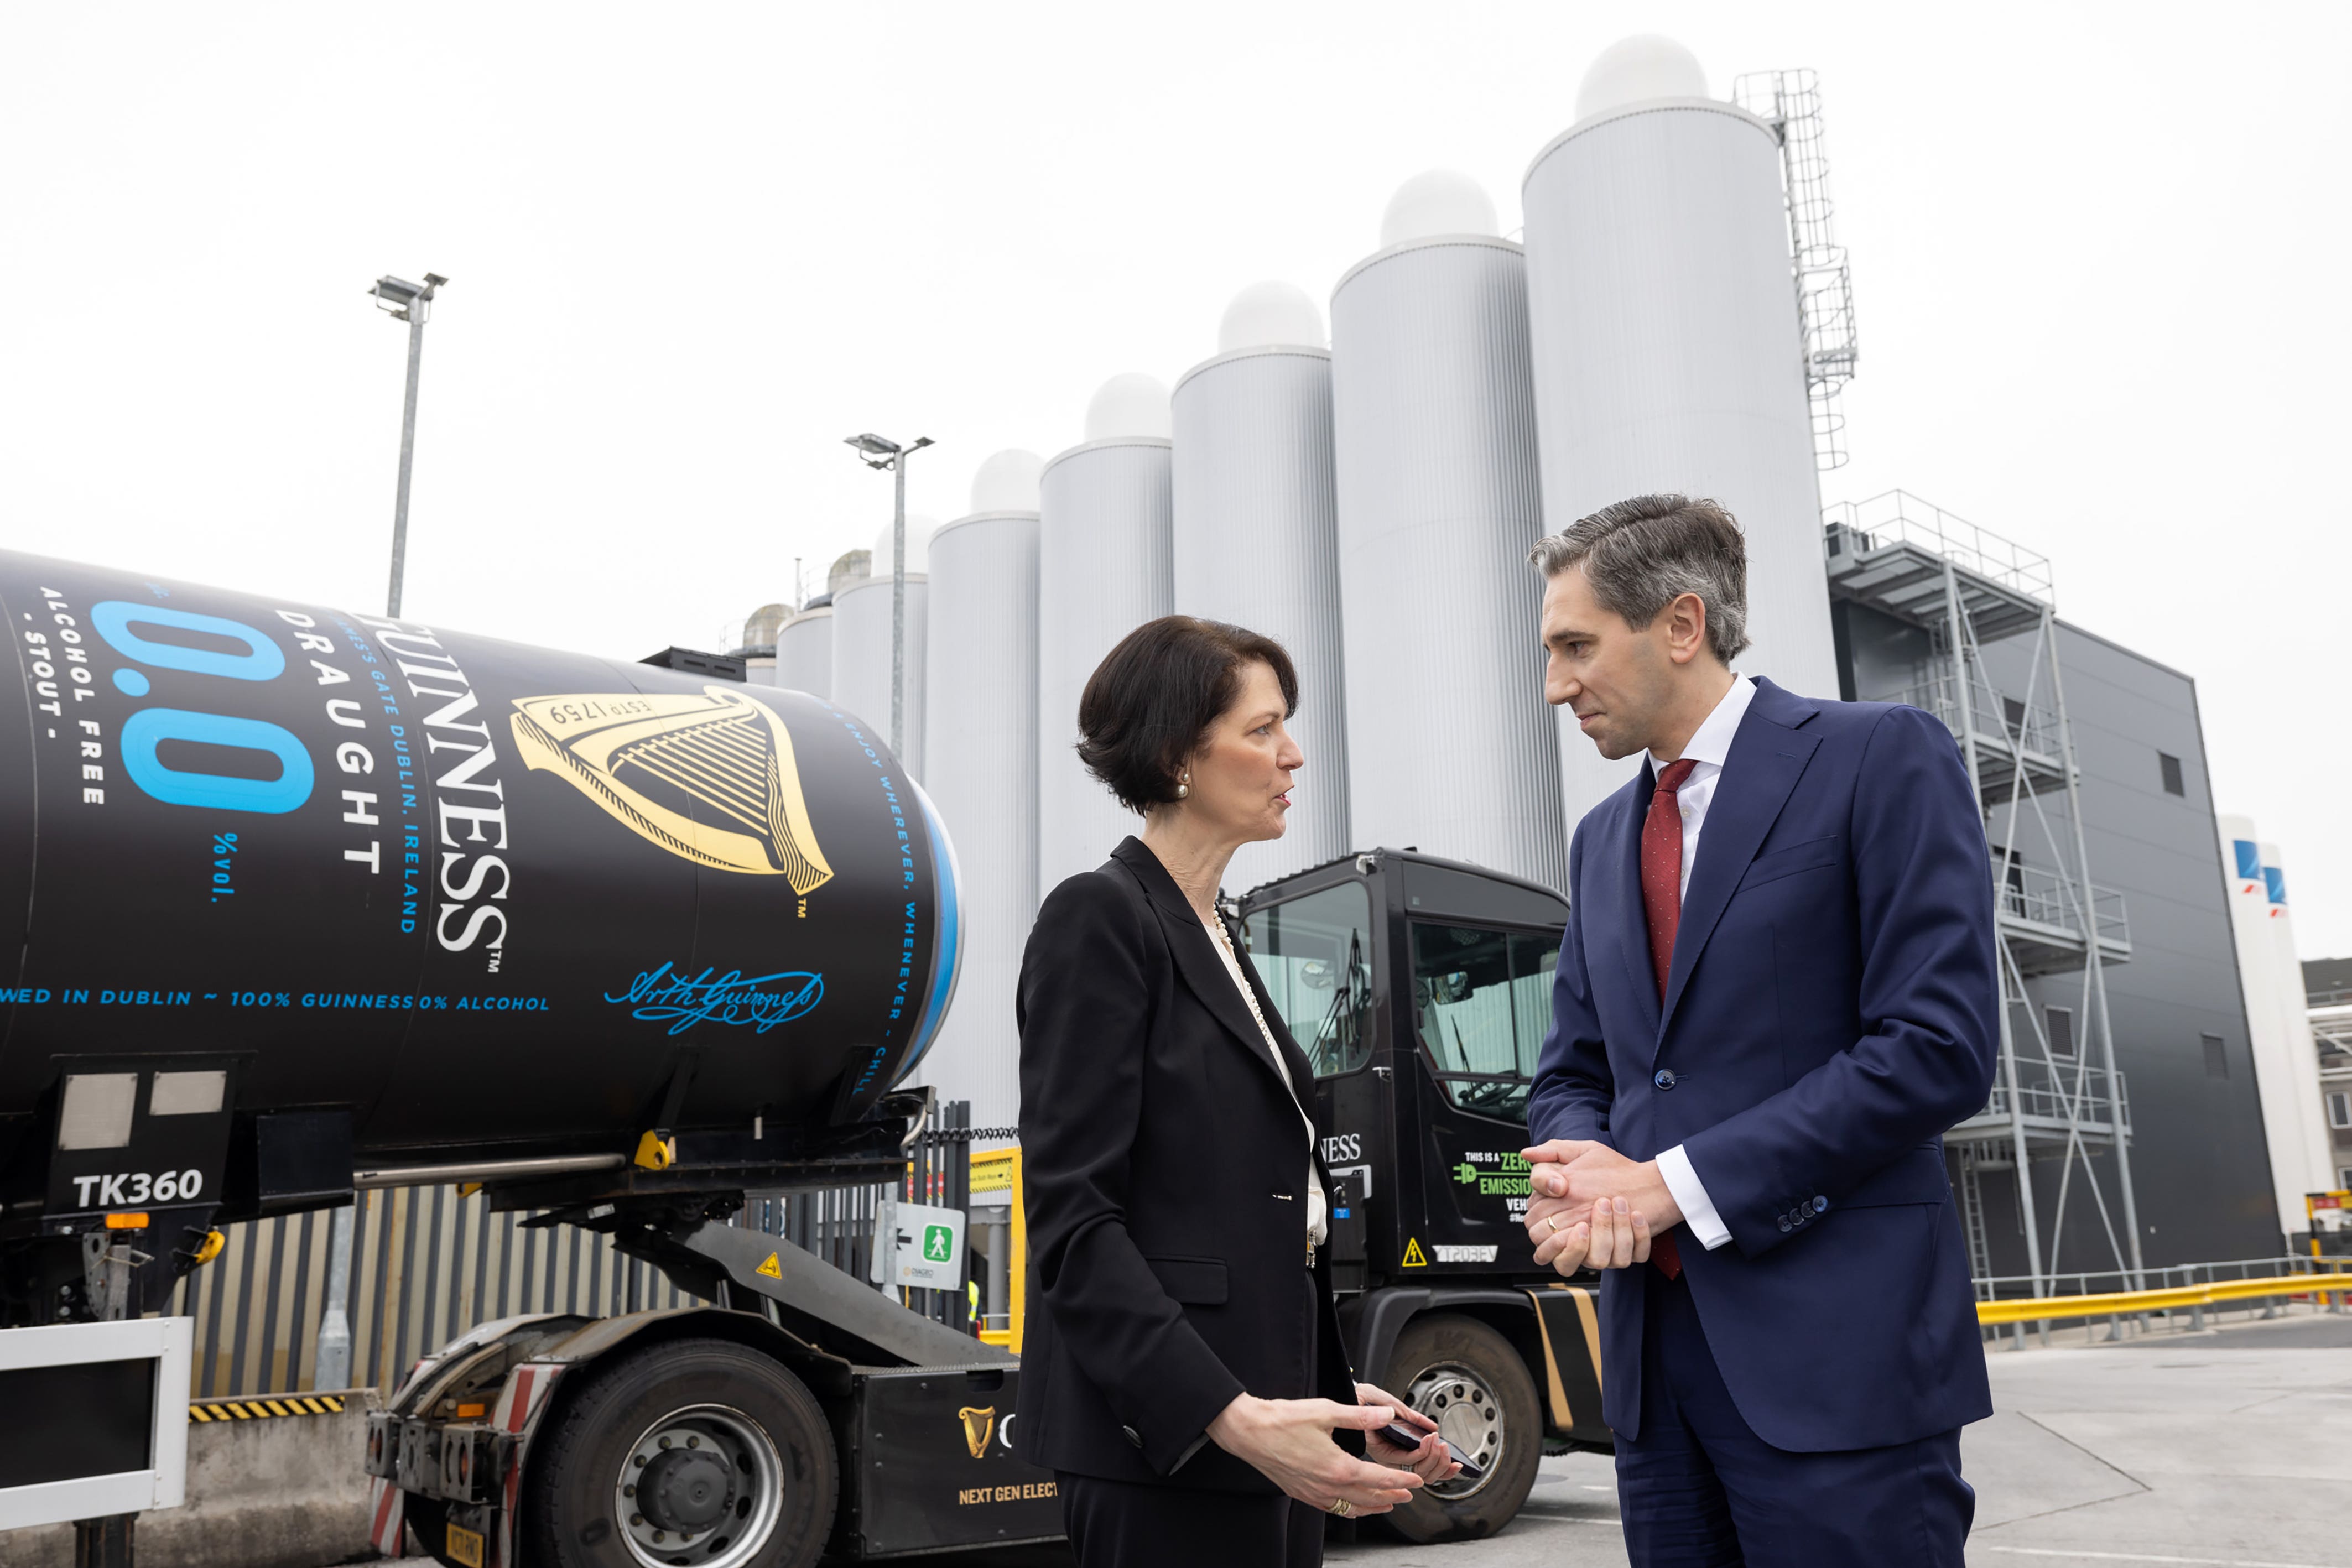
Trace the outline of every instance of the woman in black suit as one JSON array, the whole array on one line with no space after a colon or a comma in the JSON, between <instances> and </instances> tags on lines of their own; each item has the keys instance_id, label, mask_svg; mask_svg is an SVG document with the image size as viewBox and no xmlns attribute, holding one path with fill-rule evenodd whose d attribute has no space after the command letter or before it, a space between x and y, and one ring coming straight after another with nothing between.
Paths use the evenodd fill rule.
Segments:
<instances>
[{"instance_id":1,"label":"woman in black suit","mask_svg":"<svg viewBox=\"0 0 2352 1568\"><path fill-rule=\"evenodd\" d=\"M1024 958L1019 988L1023 1147L1028 1244L1033 1266L1014 1444L1024 1457L1057 1471L1068 1532L1083 1566L1199 1563L1204 1546L1237 1568L1319 1563L1323 1514L1381 1513L1457 1469L1434 1435L1406 1449L1376 1436L1393 1418L1433 1435L1434 1424L1380 1390L1354 1382L1336 1325L1322 1241L1325 1186L1307 1113L1312 1071L1214 907L1221 877L1235 848L1282 835L1293 774L1305 760L1285 728L1297 696L1292 663L1276 642L1238 628L1177 615L1144 624L1114 649L1088 682L1078 714L1081 760L1146 822L1102 867L1063 882L1045 901Z\"/></svg>"}]
</instances>

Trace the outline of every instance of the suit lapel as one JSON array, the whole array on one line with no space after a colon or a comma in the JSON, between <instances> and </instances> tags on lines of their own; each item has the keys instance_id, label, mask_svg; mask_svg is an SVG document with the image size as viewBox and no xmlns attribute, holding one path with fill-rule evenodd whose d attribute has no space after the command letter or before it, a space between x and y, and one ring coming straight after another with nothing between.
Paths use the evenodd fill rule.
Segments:
<instances>
[{"instance_id":1,"label":"suit lapel","mask_svg":"<svg viewBox=\"0 0 2352 1568\"><path fill-rule=\"evenodd\" d=\"M1288 1086L1279 1083L1280 1071L1211 936L1155 853L1131 836L1114 851L1114 857L1139 879L1160 918L1180 978L1239 1045L1276 1080L1286 1098L1296 1099ZM1293 1065L1294 1082L1307 1084L1313 1081L1301 1054ZM1262 1000L1271 1026L1274 1015L1269 1004Z\"/></svg>"},{"instance_id":2,"label":"suit lapel","mask_svg":"<svg viewBox=\"0 0 2352 1568\"><path fill-rule=\"evenodd\" d=\"M1819 742L1797 728L1819 710L1759 677L1758 691L1738 728L1707 809L1680 916L1657 1040L1660 1045L1698 958L1735 891L1788 800ZM1638 866L1636 873L1636 930L1647 929L1639 921Z\"/></svg>"}]
</instances>

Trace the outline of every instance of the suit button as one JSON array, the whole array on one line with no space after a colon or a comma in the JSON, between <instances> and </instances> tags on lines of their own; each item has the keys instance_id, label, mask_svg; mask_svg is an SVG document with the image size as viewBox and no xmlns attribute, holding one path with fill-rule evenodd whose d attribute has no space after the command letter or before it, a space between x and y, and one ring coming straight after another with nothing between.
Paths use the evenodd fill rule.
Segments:
<instances>
[{"instance_id":1,"label":"suit button","mask_svg":"<svg viewBox=\"0 0 2352 1568\"><path fill-rule=\"evenodd\" d=\"M1125 1437L1134 1446L1139 1449L1143 1445L1142 1439L1135 1428L1130 1426L1122 1426L1120 1429Z\"/></svg>"},{"instance_id":2,"label":"suit button","mask_svg":"<svg viewBox=\"0 0 2352 1568\"><path fill-rule=\"evenodd\" d=\"M1779 1228L1781 1232L1788 1233L1794 1228L1789 1218L1783 1217L1779 1219Z\"/></svg>"},{"instance_id":3,"label":"suit button","mask_svg":"<svg viewBox=\"0 0 2352 1568\"><path fill-rule=\"evenodd\" d=\"M1816 1196L1811 1201L1811 1207L1814 1214L1825 1213L1830 1204L1824 1196Z\"/></svg>"},{"instance_id":4,"label":"suit button","mask_svg":"<svg viewBox=\"0 0 2352 1568\"><path fill-rule=\"evenodd\" d=\"M1653 1081L1655 1087L1661 1091L1672 1091L1677 1082L1676 1075L1670 1070L1661 1069L1654 1073Z\"/></svg>"}]
</instances>

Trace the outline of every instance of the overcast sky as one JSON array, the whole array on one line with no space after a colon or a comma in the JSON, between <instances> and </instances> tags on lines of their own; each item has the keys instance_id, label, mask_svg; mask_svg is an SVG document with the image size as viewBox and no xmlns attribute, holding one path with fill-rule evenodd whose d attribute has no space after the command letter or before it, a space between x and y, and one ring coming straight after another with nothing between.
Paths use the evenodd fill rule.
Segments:
<instances>
[{"instance_id":1,"label":"overcast sky","mask_svg":"<svg viewBox=\"0 0 2352 1568\"><path fill-rule=\"evenodd\" d=\"M1597 50L1628 32L1666 31L1696 50L1718 95L1743 71L1806 65L1822 73L1841 237L1852 251L1863 359L1847 399L1853 464L1823 478L1825 500L1906 488L2052 557L2063 615L2197 677L2220 807L2249 813L2283 846L2305 956L2352 952L2351 731L2346 722L2352 179L2347 173L2352 6L2127 6L1210 5L1175 6L12 5L0 27L0 545L353 607L383 603L405 335L361 293L380 272L451 277L426 338L406 611L446 625L634 658L671 642L699 646L887 522L889 487L839 444L857 429L940 442L909 469L916 508L956 517L978 461L1007 445L1050 455L1077 441L1091 390L1117 371L1174 377L1211 353L1224 301L1254 279L1287 277L1318 297L1365 254L1393 186L1432 165L1475 173L1514 229L1527 161L1570 120L1575 85Z\"/></svg>"}]
</instances>

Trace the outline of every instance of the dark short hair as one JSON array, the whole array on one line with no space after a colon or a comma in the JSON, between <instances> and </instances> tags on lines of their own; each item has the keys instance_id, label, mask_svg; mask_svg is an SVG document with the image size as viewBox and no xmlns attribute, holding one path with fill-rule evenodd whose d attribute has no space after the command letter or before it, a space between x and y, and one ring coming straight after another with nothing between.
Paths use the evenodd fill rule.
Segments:
<instances>
[{"instance_id":1,"label":"dark short hair","mask_svg":"<svg viewBox=\"0 0 2352 1568\"><path fill-rule=\"evenodd\" d=\"M1140 812L1177 799L1178 773L1240 693L1244 667L1253 662L1270 666L1283 693L1286 716L1297 711L1298 678L1286 649L1269 637L1224 622L1173 614L1143 623L1120 640L1091 674L1079 701L1077 754L1083 765L1129 809Z\"/></svg>"},{"instance_id":2,"label":"dark short hair","mask_svg":"<svg viewBox=\"0 0 2352 1568\"><path fill-rule=\"evenodd\" d=\"M1734 516L1715 501L1664 493L1633 497L1612 505L1537 542L1528 558L1548 578L1580 565L1599 603L1637 630L1648 626L1669 603L1684 593L1696 593L1706 606L1706 631L1712 651L1727 665L1748 646L1744 535Z\"/></svg>"}]
</instances>

